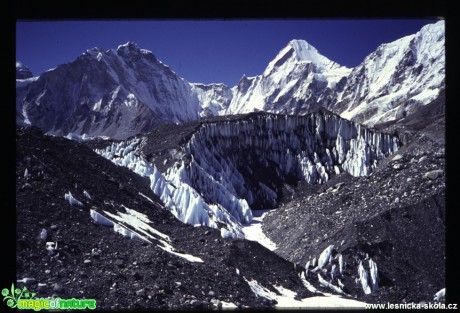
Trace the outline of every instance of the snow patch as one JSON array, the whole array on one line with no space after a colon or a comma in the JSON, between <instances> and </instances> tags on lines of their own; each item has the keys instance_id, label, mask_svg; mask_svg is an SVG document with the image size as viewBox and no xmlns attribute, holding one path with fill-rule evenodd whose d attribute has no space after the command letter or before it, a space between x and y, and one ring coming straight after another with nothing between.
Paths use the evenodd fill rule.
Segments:
<instances>
[{"instance_id":1,"label":"snow patch","mask_svg":"<svg viewBox=\"0 0 460 313\"><path fill-rule=\"evenodd\" d=\"M248 284L255 295L261 297L271 300L277 300L276 308L289 308L293 309L306 308L331 308L329 307L365 308L365 303L350 299L346 299L338 296L319 296L304 298L300 300L296 300L297 293L281 286L272 286L281 294L279 295L269 290L261 285L255 280L247 280L244 276L243 278Z\"/></svg>"},{"instance_id":2,"label":"snow patch","mask_svg":"<svg viewBox=\"0 0 460 313\"><path fill-rule=\"evenodd\" d=\"M113 227L114 231L127 238L133 239L138 238L151 243L153 239L159 241L158 247L169 253L185 259L191 262L205 262L200 258L189 254L176 252L173 246L170 244L171 240L169 236L161 232L150 226L151 222L147 215L136 211L125 206L121 205L127 213L117 212L117 215L103 210L104 215L97 212L94 210L90 210L91 217L95 222L99 224ZM110 217L110 219L104 216Z\"/></svg>"},{"instance_id":3,"label":"snow patch","mask_svg":"<svg viewBox=\"0 0 460 313\"><path fill-rule=\"evenodd\" d=\"M246 239L249 240L255 241L259 243L273 252L276 248L277 250L277 245L267 237L264 233L262 229L262 225L264 217L265 217L269 210L259 210L257 211L253 211L253 220L251 224L243 226L243 231Z\"/></svg>"},{"instance_id":4,"label":"snow patch","mask_svg":"<svg viewBox=\"0 0 460 313\"><path fill-rule=\"evenodd\" d=\"M152 199L140 192L139 191L139 195L143 196L145 198L150 202L153 204L156 204Z\"/></svg>"}]
</instances>

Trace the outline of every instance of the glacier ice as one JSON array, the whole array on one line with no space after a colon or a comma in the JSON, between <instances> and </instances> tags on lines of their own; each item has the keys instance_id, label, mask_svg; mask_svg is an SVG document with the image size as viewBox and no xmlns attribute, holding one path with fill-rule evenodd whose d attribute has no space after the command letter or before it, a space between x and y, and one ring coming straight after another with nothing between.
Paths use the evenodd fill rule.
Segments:
<instances>
[{"instance_id":1,"label":"glacier ice","mask_svg":"<svg viewBox=\"0 0 460 313\"><path fill-rule=\"evenodd\" d=\"M342 276L344 271L345 266L344 259L343 260L343 256L344 255L340 254L338 259L339 263L339 271Z\"/></svg>"},{"instance_id":2,"label":"glacier ice","mask_svg":"<svg viewBox=\"0 0 460 313\"><path fill-rule=\"evenodd\" d=\"M331 271L331 281L335 281L333 280L337 279L338 275L339 275L339 271L336 264L333 264Z\"/></svg>"},{"instance_id":3,"label":"glacier ice","mask_svg":"<svg viewBox=\"0 0 460 313\"><path fill-rule=\"evenodd\" d=\"M279 190L270 179L285 179L291 177L313 184L324 183L339 172L344 171L356 176L369 175L375 167L378 161L391 154L399 148L398 138L388 134L376 133L322 110L307 116L292 116L268 114L253 114L241 119L201 123L191 136L189 140L173 151L175 162L162 173L156 167L145 160L142 154L142 147L148 144L148 139L143 137L121 142L114 142L104 149L96 149L96 152L118 165L126 167L140 175L149 178L152 191L160 198L173 215L183 222L195 225L204 225L220 229L217 223L225 223L227 230L221 230L221 235L244 238L242 225L251 223L253 218L251 208L262 203L273 207L277 204ZM271 170L274 176L254 184L247 183L251 176L255 175L254 168Z\"/></svg>"},{"instance_id":4,"label":"glacier ice","mask_svg":"<svg viewBox=\"0 0 460 313\"><path fill-rule=\"evenodd\" d=\"M95 150L96 152L118 165L127 167L136 173L150 179L150 186L153 192L159 197L174 216L183 222L195 225L201 225L219 229L217 222L224 223L229 228L221 232L223 236L237 238L244 238L240 222L228 211L218 204L208 204L196 190L187 183L186 176L185 163L182 161L179 167L173 166L169 168L168 173L162 174L157 168L146 161L137 150L142 142L139 138L128 142L114 143L104 149ZM250 221L252 216L248 204L243 200L232 197L228 201L233 203L233 212L237 217L241 216L246 221ZM242 210L241 214L238 210Z\"/></svg>"},{"instance_id":5,"label":"glacier ice","mask_svg":"<svg viewBox=\"0 0 460 313\"><path fill-rule=\"evenodd\" d=\"M83 193L84 195L84 196L90 200L92 200L92 199L89 193L88 193L85 189Z\"/></svg>"},{"instance_id":6,"label":"glacier ice","mask_svg":"<svg viewBox=\"0 0 460 313\"><path fill-rule=\"evenodd\" d=\"M317 275L319 283L323 286L329 288L337 293L341 294L345 294L340 288L336 286L324 279L320 273L317 274Z\"/></svg>"},{"instance_id":7,"label":"glacier ice","mask_svg":"<svg viewBox=\"0 0 460 313\"><path fill-rule=\"evenodd\" d=\"M369 285L369 275L366 269L363 267L362 262L361 260L358 267L358 273L359 275L362 288L365 294L371 294L372 292L371 288Z\"/></svg>"},{"instance_id":8,"label":"glacier ice","mask_svg":"<svg viewBox=\"0 0 460 313\"><path fill-rule=\"evenodd\" d=\"M66 194L65 195L65 200L66 200L72 205L83 206L83 203L82 203L73 197L70 191Z\"/></svg>"},{"instance_id":9,"label":"glacier ice","mask_svg":"<svg viewBox=\"0 0 460 313\"><path fill-rule=\"evenodd\" d=\"M47 233L46 229L43 228L40 233L40 239L44 241L47 239Z\"/></svg>"},{"instance_id":10,"label":"glacier ice","mask_svg":"<svg viewBox=\"0 0 460 313\"><path fill-rule=\"evenodd\" d=\"M114 222L113 222L107 218L96 211L92 209L90 209L90 215L93 220L98 224L106 226L113 227L114 226Z\"/></svg>"},{"instance_id":11,"label":"glacier ice","mask_svg":"<svg viewBox=\"0 0 460 313\"><path fill-rule=\"evenodd\" d=\"M320 255L318 261L318 268L322 268L327 264L329 260L331 255L334 248L334 245L329 245L328 247L324 249L324 250Z\"/></svg>"},{"instance_id":12,"label":"glacier ice","mask_svg":"<svg viewBox=\"0 0 460 313\"><path fill-rule=\"evenodd\" d=\"M434 299L434 301L441 301L445 299L446 289L447 288L444 288L440 290L435 294Z\"/></svg>"},{"instance_id":13,"label":"glacier ice","mask_svg":"<svg viewBox=\"0 0 460 313\"><path fill-rule=\"evenodd\" d=\"M317 258L315 258L317 257L313 258L312 262L312 266L314 269L317 265Z\"/></svg>"},{"instance_id":14,"label":"glacier ice","mask_svg":"<svg viewBox=\"0 0 460 313\"><path fill-rule=\"evenodd\" d=\"M377 265L372 259L369 259L370 277L370 284L372 292L373 292L377 291L379 282L378 270Z\"/></svg>"},{"instance_id":15,"label":"glacier ice","mask_svg":"<svg viewBox=\"0 0 460 313\"><path fill-rule=\"evenodd\" d=\"M50 253L54 253L57 250L58 246L57 242L46 242L46 251L47 249Z\"/></svg>"}]
</instances>

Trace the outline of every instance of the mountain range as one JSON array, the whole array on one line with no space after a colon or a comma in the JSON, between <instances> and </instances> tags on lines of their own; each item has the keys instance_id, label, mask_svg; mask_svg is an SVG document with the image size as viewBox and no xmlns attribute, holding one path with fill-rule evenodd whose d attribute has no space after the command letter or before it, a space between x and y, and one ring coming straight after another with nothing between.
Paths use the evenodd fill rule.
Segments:
<instances>
[{"instance_id":1,"label":"mountain range","mask_svg":"<svg viewBox=\"0 0 460 313\"><path fill-rule=\"evenodd\" d=\"M177 74L154 56L152 52L139 48L135 43L129 42L114 49L103 51L98 48L89 49L72 62L60 65L36 77L31 77L30 71L21 63L17 61L17 98L16 102L17 124L34 125L51 134L64 135L71 133L93 136L106 136L116 139L125 139L140 132L146 132L158 125L172 123L182 123L204 117L246 113L260 111L283 114L306 114L323 107L348 119L370 126L399 119L434 100L443 92L445 71L444 21L424 26L418 33L380 46L355 68L346 68L320 54L318 50L303 40L291 40L268 65L262 74L254 77L243 76L236 86L230 87L223 84L209 84L191 83Z\"/></svg>"}]
</instances>

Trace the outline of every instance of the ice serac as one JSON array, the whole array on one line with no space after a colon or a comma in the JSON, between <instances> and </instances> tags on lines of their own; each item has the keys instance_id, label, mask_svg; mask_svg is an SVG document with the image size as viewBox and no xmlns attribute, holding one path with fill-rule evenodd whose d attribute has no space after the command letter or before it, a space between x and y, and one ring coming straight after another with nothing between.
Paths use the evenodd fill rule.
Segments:
<instances>
[{"instance_id":1,"label":"ice serac","mask_svg":"<svg viewBox=\"0 0 460 313\"><path fill-rule=\"evenodd\" d=\"M203 225L220 229L223 236L243 238L242 224L249 224L252 220L252 209L272 208L276 206L281 195L283 186L298 181L306 181L311 184L325 183L332 175L345 171L356 176L369 175L380 160L394 152L399 148L398 138L389 134L376 133L323 110L320 110L307 116L292 116L261 113L213 119L207 122L197 123L188 137L182 139L180 145L168 152L175 156L169 163L161 161L161 172L155 164L155 156L148 162L144 156L144 150L150 145L149 136L111 144L112 145L95 151L117 164L127 167L137 173L150 179L152 191L158 196L177 218L184 222L195 225ZM175 125L178 129L185 126Z\"/></svg>"},{"instance_id":2,"label":"ice serac","mask_svg":"<svg viewBox=\"0 0 460 313\"><path fill-rule=\"evenodd\" d=\"M213 202L220 203L231 211L245 212L245 203L240 203L233 198L244 199L251 208L259 209L274 206L281 191L283 183L291 183L295 181L306 181L311 184L325 183L332 175L345 171L355 176L369 175L380 160L397 150L399 146L399 139L389 134L377 133L322 110L306 116L294 116L267 114L268 113L253 114L237 120L203 123L184 148L185 155L189 155L183 178L193 187L203 193L206 198Z\"/></svg>"},{"instance_id":3,"label":"ice serac","mask_svg":"<svg viewBox=\"0 0 460 313\"><path fill-rule=\"evenodd\" d=\"M146 138L135 138L127 141L115 142L105 148L95 150L97 153L110 160L117 165L126 167L141 176L149 178L152 191L158 196L175 217L183 222L197 226L207 226L221 230L222 237L244 238L240 220L247 222L251 222L252 214L248 207L243 213L238 212L239 204L245 201L236 199L235 208L232 212L234 216L225 208L218 204L208 203L200 193L188 184L184 162L178 163L168 169L167 173L162 173L152 164L146 161L141 152L142 146L146 144Z\"/></svg>"},{"instance_id":4,"label":"ice serac","mask_svg":"<svg viewBox=\"0 0 460 313\"><path fill-rule=\"evenodd\" d=\"M364 267L362 263L362 261L360 261L358 268L358 273L360 278L360 282L363 290L365 294L371 294L372 292L371 288L369 285L369 274L367 270Z\"/></svg>"},{"instance_id":5,"label":"ice serac","mask_svg":"<svg viewBox=\"0 0 460 313\"><path fill-rule=\"evenodd\" d=\"M321 55L318 50L303 40L291 40L285 48L280 51L274 60L270 62L262 75L250 78L243 76L238 85L232 88L233 96L229 107L223 114L229 114L246 113L258 111L287 114L304 114L312 111L331 102L338 83L346 77L351 70L336 63Z\"/></svg>"},{"instance_id":6,"label":"ice serac","mask_svg":"<svg viewBox=\"0 0 460 313\"><path fill-rule=\"evenodd\" d=\"M427 25L414 35L407 36L393 42L384 44L378 47L376 51L367 56L364 61L351 72L343 89L337 93L337 99L327 107L335 112L340 113L342 117L371 126L379 123L396 120L414 112L421 106L425 105L436 99L444 88L445 78L445 22L441 20L434 24Z\"/></svg>"},{"instance_id":7,"label":"ice serac","mask_svg":"<svg viewBox=\"0 0 460 313\"><path fill-rule=\"evenodd\" d=\"M30 123L51 134L64 135L68 133L85 134L92 136L104 135L116 139L123 139L148 130L160 123L179 123L199 118L200 105L189 83L177 75L167 66L160 61L149 51L140 48L135 44L130 42L115 49L104 51L98 48L89 49L74 61L57 67L44 73L35 81L31 83L25 95L18 95L24 114Z\"/></svg>"}]
</instances>

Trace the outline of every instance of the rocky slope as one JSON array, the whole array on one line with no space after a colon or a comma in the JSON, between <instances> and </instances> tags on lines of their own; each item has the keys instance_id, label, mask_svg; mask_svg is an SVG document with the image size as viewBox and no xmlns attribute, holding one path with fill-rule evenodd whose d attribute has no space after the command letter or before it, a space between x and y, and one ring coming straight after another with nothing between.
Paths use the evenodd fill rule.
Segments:
<instances>
[{"instance_id":1,"label":"rocky slope","mask_svg":"<svg viewBox=\"0 0 460 313\"><path fill-rule=\"evenodd\" d=\"M445 286L445 179L444 116L442 112L427 119L423 114L412 116L390 126L406 138L405 145L390 157L383 160L370 177L353 177L344 173L319 186L307 186L300 184L296 187L291 200L275 211L270 212L263 221L263 229L268 237L278 245L277 253L289 260L304 265L320 255L325 248L334 244L334 253L341 254L346 264L346 270L341 280L351 294L360 295L367 301L377 300L395 302L406 301L413 302L430 301L435 293ZM369 257L377 264L381 287L374 293L366 296L361 284L354 281L360 277L358 270L361 261L367 269ZM438 102L430 105L432 114L440 106ZM326 270L331 273L331 266L338 261L334 259Z\"/></svg>"},{"instance_id":2,"label":"rocky slope","mask_svg":"<svg viewBox=\"0 0 460 313\"><path fill-rule=\"evenodd\" d=\"M248 281L256 283L276 293L275 286L290 290L302 298L313 295L304 286L292 264L255 242L222 238L217 230L205 227L194 227L178 221L152 192L146 179L99 156L83 144L61 138L46 136L36 128L22 128L17 130L17 165L16 169L17 215L17 277L19 286L25 284L40 297L59 296L63 298L96 298L98 309L195 308L214 308L221 305L232 306L270 307L277 303L255 295Z\"/></svg>"}]
</instances>

